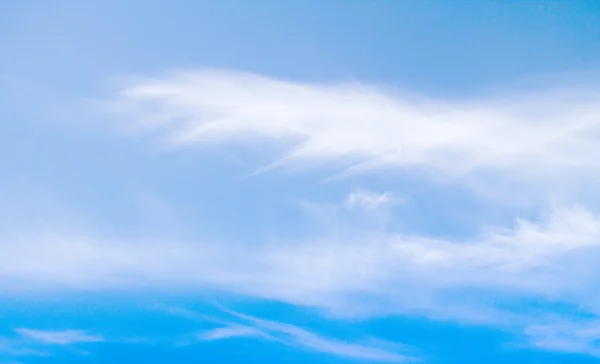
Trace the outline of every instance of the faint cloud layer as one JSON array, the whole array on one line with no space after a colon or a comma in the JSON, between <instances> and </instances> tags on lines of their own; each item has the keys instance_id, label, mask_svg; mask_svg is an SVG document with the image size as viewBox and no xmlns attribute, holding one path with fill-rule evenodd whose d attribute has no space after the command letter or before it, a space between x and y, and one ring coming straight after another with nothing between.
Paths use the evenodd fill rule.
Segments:
<instances>
[{"instance_id":1,"label":"faint cloud layer","mask_svg":"<svg viewBox=\"0 0 600 364\"><path fill-rule=\"evenodd\" d=\"M525 329L525 334L532 345L537 348L544 350L565 352L570 353L582 353L594 356L600 356L600 323L597 319L587 320L570 320L562 319L551 323L534 325L530 326Z\"/></svg>"},{"instance_id":2,"label":"faint cloud layer","mask_svg":"<svg viewBox=\"0 0 600 364\"><path fill-rule=\"evenodd\" d=\"M487 297L494 296L496 302L516 296L534 297L577 304L594 312L600 312L594 290L600 274L594 260L600 245L600 217L582 208L553 210L542 221L518 221L513 229L491 230L470 241L455 241L423 237L357 231L349 236L334 238L311 238L254 245L221 242L121 241L86 235L57 234L42 236L10 236L3 238L4 253L0 259L0 277L5 295L22 291L91 291L147 290L167 292L218 291L321 308L335 315L346 316L400 313L424 314L431 318L493 323L502 322L502 317L510 313L490 305ZM478 293L463 296L464 290L471 290Z\"/></svg>"}]
</instances>

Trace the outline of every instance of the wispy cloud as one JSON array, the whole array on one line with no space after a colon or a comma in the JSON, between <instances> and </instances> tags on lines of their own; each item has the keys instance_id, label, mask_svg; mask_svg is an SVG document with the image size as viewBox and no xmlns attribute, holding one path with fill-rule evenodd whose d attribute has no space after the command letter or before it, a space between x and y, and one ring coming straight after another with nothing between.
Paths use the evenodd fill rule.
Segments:
<instances>
[{"instance_id":1,"label":"wispy cloud","mask_svg":"<svg viewBox=\"0 0 600 364\"><path fill-rule=\"evenodd\" d=\"M369 210L373 210L387 206L395 203L399 203L403 201L403 199L395 196L388 192L378 193L363 189L359 189L351 192L347 197L344 205L349 209L358 208L363 208Z\"/></svg>"},{"instance_id":2,"label":"wispy cloud","mask_svg":"<svg viewBox=\"0 0 600 364\"><path fill-rule=\"evenodd\" d=\"M375 172L390 168L402 171L421 171L423 180L452 180L474 191L500 192L504 200L526 200L537 196L547 203L548 196L577 195L581 185L600 182L600 144L597 131L600 127L600 92L593 88L571 88L490 95L461 100L421 97L379 87L353 83L317 84L295 82L235 71L203 69L178 72L127 81L107 106L128 122L153 131L173 145L250 143L259 148L269 143L276 144L273 167L299 165L313 166L334 160L348 173ZM352 236L298 238L292 242L253 247L235 246L236 253L254 257L248 262L209 246L196 245L185 258L201 260L196 269L206 269L202 283L243 294L339 310L351 296L354 310L372 310L361 306L375 305L377 312L424 311L433 316L462 315L466 310L454 310L451 304L440 305L436 301L458 289L497 290L505 295L530 295L580 303L590 299L586 287L600 276L588 257L598 250L600 220L590 209L557 207L544 218L530 221L519 220L511 227L500 229L477 227L481 235L461 240L433 238L425 235L384 234L377 231L354 231ZM344 202L346 208L376 209L390 203L391 194L356 190ZM184 274L186 264L179 264L179 273L168 270L175 280L190 281L196 272ZM222 262L217 269L211 263Z\"/></svg>"},{"instance_id":3,"label":"wispy cloud","mask_svg":"<svg viewBox=\"0 0 600 364\"><path fill-rule=\"evenodd\" d=\"M260 141L261 147L270 142L286 146L272 166L313 165L335 160L346 167L348 173L371 171L383 168L417 168L443 178L463 176L469 178L472 186L490 189L494 183L526 181L535 185L554 188L565 178L573 182L584 175L597 181L600 150L597 130L600 126L599 91L592 89L574 88L491 96L458 101L428 98L404 94L379 87L353 83L313 84L287 81L236 71L202 69L172 73L152 78L137 79L125 84L108 108L142 127L157 130L173 145L218 144ZM526 167L527 175L520 173Z\"/></svg>"},{"instance_id":4,"label":"wispy cloud","mask_svg":"<svg viewBox=\"0 0 600 364\"><path fill-rule=\"evenodd\" d=\"M544 312L529 315L507 309L502 302L517 297L547 299L585 307L590 315L600 314L595 286L600 274L594 260L600 246L600 218L583 208L555 209L539 221L519 220L513 229L488 231L469 241L457 241L391 234L357 234L337 240L318 239L257 245L205 242L147 242L112 241L88 236L47 236L17 240L3 239L4 254L0 259L0 273L5 295L12 290L93 290L110 291L127 290L197 292L217 291L320 308L335 316L415 314L437 319L510 326L518 330L549 323ZM249 320L239 326L226 325L204 334L206 339L220 339L230 336L292 335L299 346L323 345L337 351L336 340L323 342L307 333L260 320ZM21 336L43 343L95 342L103 338L78 331L46 331L19 329ZM548 346L548 339L538 339L535 346ZM354 350L343 345L344 350Z\"/></svg>"},{"instance_id":5,"label":"wispy cloud","mask_svg":"<svg viewBox=\"0 0 600 364\"><path fill-rule=\"evenodd\" d=\"M101 342L105 340L100 336L94 335L90 335L80 330L49 331L24 328L19 328L14 330L22 336L35 341L46 344L61 345L68 345L82 343Z\"/></svg>"},{"instance_id":6,"label":"wispy cloud","mask_svg":"<svg viewBox=\"0 0 600 364\"><path fill-rule=\"evenodd\" d=\"M315 237L274 244L268 243L254 245L210 242L122 241L82 235L8 236L3 239L3 254L0 258L0 278L5 288L3 294L19 290L119 290L123 289L166 290L217 290L323 308L341 314L345 311L396 312L419 311L434 316L450 307L449 302L435 304L438 294L466 288L496 290L510 294L522 294L566 300L573 303L586 303L594 295L590 290L600 275L591 257L600 247L600 218L583 208L555 209L540 221L519 221L513 230L491 230L471 240L456 241L407 235L365 232L336 238Z\"/></svg>"},{"instance_id":7,"label":"wispy cloud","mask_svg":"<svg viewBox=\"0 0 600 364\"><path fill-rule=\"evenodd\" d=\"M210 341L226 339L244 337L258 337L263 336L263 333L259 330L255 328L241 325L232 325L225 327L221 327L206 331L197 335L199 340L206 341Z\"/></svg>"},{"instance_id":8,"label":"wispy cloud","mask_svg":"<svg viewBox=\"0 0 600 364\"><path fill-rule=\"evenodd\" d=\"M51 356L53 353L50 347L58 347L74 352L72 347L78 344L103 342L104 340L100 335L90 335L81 330L65 330L61 331L49 330L41 330L25 328L17 328L11 337L0 337L0 359L5 356L11 358L25 356ZM80 354L87 354L87 352L79 350L74 351Z\"/></svg>"},{"instance_id":9,"label":"wispy cloud","mask_svg":"<svg viewBox=\"0 0 600 364\"><path fill-rule=\"evenodd\" d=\"M356 226L350 235L300 236L249 245L244 242L117 237L83 229L30 229L0 236L0 282L4 296L20 290L79 291L131 291L226 292L242 296L268 299L318 308L337 316L409 314L468 322L503 324L511 317L511 325L527 331L537 347L559 340L539 332L547 329L544 317L525 317L502 306L502 300L522 297L563 302L581 307L593 316L600 315L599 297L595 290L600 274L593 258L600 250L600 219L593 208L570 204L558 205L539 218L517 219L510 227L476 227L477 235L456 239L404 233L385 233ZM501 190L510 199L557 196L563 191L578 195L576 185L597 183L600 178L599 95L595 90L564 90L455 101L408 96L374 87L352 84L303 84L238 72L203 70L136 80L125 84L109 107L140 127L154 130L171 145L254 143L260 148L272 142L275 162L267 168L304 165L310 167L333 160L348 174L380 171L386 168L424 172L418 178L446 181L451 178L475 192ZM320 337L302 329L259 319L247 319L245 325L222 327L203 333L205 341L234 337L284 337L296 346L352 356L376 357L382 353ZM339 203L343 210L377 211L398 202L394 194L363 189L353 191ZM37 341L56 344L101 338L78 332L45 332L23 329L22 335ZM171 214L157 199L144 199L142 204L158 221Z\"/></svg>"},{"instance_id":10,"label":"wispy cloud","mask_svg":"<svg viewBox=\"0 0 600 364\"><path fill-rule=\"evenodd\" d=\"M227 326L206 331L198 334L198 338L203 341L208 341L242 337L251 338L258 338L305 350L328 354L355 360L368 361L400 362L415 361L414 357L398 353L400 349L407 350L402 346L377 340L371 340L371 345L360 344L327 338L291 324L261 319L228 310L226 312L238 319L245 321L242 325L224 321Z\"/></svg>"}]
</instances>

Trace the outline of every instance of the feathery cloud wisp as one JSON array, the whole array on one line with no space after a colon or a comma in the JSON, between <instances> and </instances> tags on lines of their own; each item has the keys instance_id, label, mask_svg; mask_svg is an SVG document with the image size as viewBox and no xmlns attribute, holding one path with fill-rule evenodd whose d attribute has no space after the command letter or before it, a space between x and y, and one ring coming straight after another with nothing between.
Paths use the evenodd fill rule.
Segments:
<instances>
[{"instance_id":1,"label":"feathery cloud wisp","mask_svg":"<svg viewBox=\"0 0 600 364\"><path fill-rule=\"evenodd\" d=\"M259 338L269 341L275 342L305 350L323 353L355 360L362 360L386 362L413 362L415 358L396 352L400 346L378 341L379 345L365 345L327 338L294 325L270 320L266 320L227 310L227 312L236 318L244 321L244 325L229 323L225 326L199 333L198 338L203 341L208 341L242 337L251 338Z\"/></svg>"},{"instance_id":2,"label":"feathery cloud wisp","mask_svg":"<svg viewBox=\"0 0 600 364\"><path fill-rule=\"evenodd\" d=\"M25 328L19 328L15 331L22 336L45 344L62 345L67 345L79 343L101 342L105 340L100 336L94 335L90 335L80 330L49 331L45 330L40 330Z\"/></svg>"},{"instance_id":3,"label":"feathery cloud wisp","mask_svg":"<svg viewBox=\"0 0 600 364\"><path fill-rule=\"evenodd\" d=\"M335 160L346 165L348 172L366 171L384 167L417 168L447 177L485 178L486 185L496 180L526 180L537 185L550 185L548 178L570 178L571 182L582 175L600 177L599 166L600 92L592 89L559 89L553 92L532 92L504 97L499 96L460 101L452 101L403 95L376 87L356 84L313 84L285 81L248 73L214 70L196 70L134 80L124 86L114 100L108 104L111 110L145 128L156 128L173 145L235 143L269 140L285 147L273 166L283 166L301 163L316 164Z\"/></svg>"},{"instance_id":4,"label":"feathery cloud wisp","mask_svg":"<svg viewBox=\"0 0 600 364\"><path fill-rule=\"evenodd\" d=\"M261 331L255 328L241 325L229 325L231 326L217 328L203 332L197 335L199 340L206 341L210 341L244 337L260 337L264 335Z\"/></svg>"}]
</instances>

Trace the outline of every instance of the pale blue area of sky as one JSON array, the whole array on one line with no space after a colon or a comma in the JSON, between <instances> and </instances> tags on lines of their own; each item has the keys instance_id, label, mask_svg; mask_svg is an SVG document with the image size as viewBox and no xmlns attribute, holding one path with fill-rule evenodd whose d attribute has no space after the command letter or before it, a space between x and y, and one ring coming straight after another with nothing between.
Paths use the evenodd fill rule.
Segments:
<instances>
[{"instance_id":1,"label":"pale blue area of sky","mask_svg":"<svg viewBox=\"0 0 600 364\"><path fill-rule=\"evenodd\" d=\"M297 82L329 82L346 81L378 85L434 97L460 99L517 87L540 87L552 81L587 82L600 67L600 1L365 1L253 1L139 1L3 1L0 5L0 200L0 229L11 230L32 215L44 221L46 214L76 216L108 236L138 237L153 234L163 237L200 238L256 244L264 240L315 236L324 228L297 207L300 200L332 204L343 200L350 190L366 186L379 191L388 190L411 196L410 202L394 207L385 231L457 238L475 236L483 225L508 224L514 219L514 206L488 205L463 186L438 184L415 175L377 175L323 182L333 173L329 170L300 173L278 171L249 176L252 172L273 160L267 152L232 149L185 148L164 151L153 138L123 133L113 122L84 108L88 100L110 97L121 77L162 75L166 71L202 67L241 70ZM175 344L184 334L204 329L207 325L165 313L154 306L179 306L206 312L207 294L159 296L101 294L91 297L41 293L37 296L4 297L0 292L0 335L10 337L15 328L31 327L43 330L83 329L111 337L145 337L151 342L141 344L116 342L81 344L77 349L62 348L42 357L3 353L0 340L0 359L31 363L105 362L310 363L344 363L350 360L261 340L242 338L181 346ZM509 330L394 315L359 322L322 316L311 309L255 299L236 298L231 304L235 309L270 320L288 322L341 340L372 336L414 347L426 363L594 363L594 356L548 352L520 346ZM522 208L520 216L535 215L538 210Z\"/></svg>"}]
</instances>

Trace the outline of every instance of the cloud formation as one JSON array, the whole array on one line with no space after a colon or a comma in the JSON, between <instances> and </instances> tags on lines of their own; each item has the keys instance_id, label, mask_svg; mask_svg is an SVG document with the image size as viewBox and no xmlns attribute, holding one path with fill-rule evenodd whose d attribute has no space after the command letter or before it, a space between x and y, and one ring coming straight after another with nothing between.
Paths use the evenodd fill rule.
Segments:
<instances>
[{"instance_id":1,"label":"cloud formation","mask_svg":"<svg viewBox=\"0 0 600 364\"><path fill-rule=\"evenodd\" d=\"M42 330L26 328L18 328L14 330L15 335L11 337L0 337L0 359L7 357L11 358L29 356L42 357L49 356L53 354L49 349L50 346L65 349L70 349L74 345L88 343L99 343L105 341L100 335L91 335L82 330ZM85 355L88 352L82 351L76 351Z\"/></svg>"},{"instance_id":2,"label":"cloud formation","mask_svg":"<svg viewBox=\"0 0 600 364\"><path fill-rule=\"evenodd\" d=\"M402 313L415 313L443 319L495 321L494 315L486 314L477 318L477 308L484 310L487 296L493 294L496 298L522 296L563 301L579 305L600 313L596 295L589 289L595 286L600 275L593 259L600 245L600 217L582 208L553 210L541 221L518 221L514 228L503 230L492 229L469 241L455 241L408 235L375 233L359 230L349 236L340 236L336 239L319 237L252 245L226 242L124 241L105 239L95 236L59 234L4 237L2 245L4 253L0 258L0 281L4 288L2 295L25 291L150 290L154 291L205 292L218 291L321 308L335 315ZM480 293L466 301L457 291L475 290Z\"/></svg>"},{"instance_id":3,"label":"cloud formation","mask_svg":"<svg viewBox=\"0 0 600 364\"><path fill-rule=\"evenodd\" d=\"M216 328L202 333L198 334L198 339L204 341L210 341L244 337L259 337L264 336L263 332L255 328L241 325L231 325L229 326Z\"/></svg>"},{"instance_id":4,"label":"cloud formation","mask_svg":"<svg viewBox=\"0 0 600 364\"><path fill-rule=\"evenodd\" d=\"M81 330L74 330L54 331L40 330L25 328L17 328L15 331L22 336L31 340L37 341L44 344L59 345L69 345L79 343L85 343L100 342L104 341L102 337L90 335Z\"/></svg>"},{"instance_id":5,"label":"cloud formation","mask_svg":"<svg viewBox=\"0 0 600 364\"><path fill-rule=\"evenodd\" d=\"M219 340L244 337L249 338L257 338L305 350L328 354L354 360L367 361L394 362L413 362L415 358L398 353L399 345L383 342L379 340L368 345L358 344L324 337L291 324L262 319L232 311L226 310L233 317L244 322L242 325L225 321L226 326L206 331L197 335L201 341ZM185 316L197 317L192 313L186 312Z\"/></svg>"},{"instance_id":6,"label":"cloud formation","mask_svg":"<svg viewBox=\"0 0 600 364\"><path fill-rule=\"evenodd\" d=\"M301 165L317 165L328 162L339 162L349 174L386 168L417 169L444 179L464 179L483 190L503 189L488 185L498 180L504 183L519 181L536 186L551 186L555 189L567 180L574 184L583 176L599 177L600 155L600 92L590 88L557 89L553 91L524 92L475 98L468 100L444 100L404 94L379 87L356 83L314 84L287 81L236 71L203 69L170 73L163 76L135 79L125 84L115 99L108 103L110 110L141 127L156 130L172 145L190 145L244 144L264 147L270 143L281 148L275 162L269 167Z\"/></svg>"},{"instance_id":7,"label":"cloud formation","mask_svg":"<svg viewBox=\"0 0 600 364\"><path fill-rule=\"evenodd\" d=\"M375 210L389 205L394 203L398 203L402 202L402 199L394 196L387 192L379 193L362 189L360 189L350 193L347 197L345 202L345 206L349 209L358 208L363 208L369 210Z\"/></svg>"},{"instance_id":8,"label":"cloud formation","mask_svg":"<svg viewBox=\"0 0 600 364\"><path fill-rule=\"evenodd\" d=\"M537 347L552 347L546 312L528 315L507 308L513 300L524 299L571 304L594 317L600 314L600 296L594 293L600 274L593 258L600 250L600 218L592 206L576 203L555 206L536 217L517 220L506 228L476 226L476 236L457 239L402 233L390 233L353 226L348 234L275 239L251 246L245 242L117 237L91 231L56 230L21 232L1 236L0 277L4 296L21 291L132 291L220 292L314 307L336 316L362 316L411 313L437 319L511 326L523 331ZM594 90L564 90L458 101L438 100L404 95L380 88L354 84L303 84L238 72L203 70L129 81L108 105L115 112L140 127L152 130L172 145L244 145L260 149L272 144L275 162L260 171L275 167L314 166L335 161L347 175L385 170L420 172L424 180L451 180L476 192L498 190L516 199L531 192L545 201L581 184L598 182L600 157L600 97ZM249 320L251 324L221 327L203 334L204 340L286 334L298 345L353 355L360 349L325 340L303 331L260 320ZM374 213L401 201L392 193L355 190L339 203L344 209ZM580 334L578 341L562 340L564 346L584 348ZM30 336L52 340L52 334L29 331Z\"/></svg>"}]
</instances>

